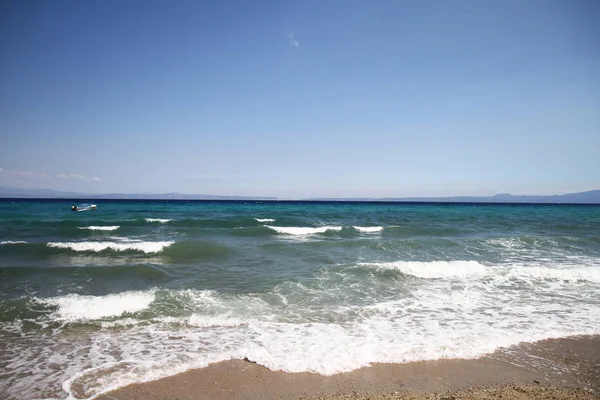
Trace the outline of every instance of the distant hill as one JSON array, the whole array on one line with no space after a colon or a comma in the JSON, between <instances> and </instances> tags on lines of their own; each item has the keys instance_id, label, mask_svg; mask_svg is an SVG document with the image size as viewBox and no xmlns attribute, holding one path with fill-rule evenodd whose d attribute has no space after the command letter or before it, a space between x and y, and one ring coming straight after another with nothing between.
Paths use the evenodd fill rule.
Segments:
<instances>
[{"instance_id":1,"label":"distant hill","mask_svg":"<svg viewBox=\"0 0 600 400\"><path fill-rule=\"evenodd\" d=\"M75 192L61 191L57 191L49 189L24 189L6 188L0 187L0 198L36 198L59 199L79 199L83 200L102 199L122 199L145 200L277 200L277 198L271 197L226 196L196 194L166 193L159 194L149 193L122 193L94 194Z\"/></svg>"},{"instance_id":2,"label":"distant hill","mask_svg":"<svg viewBox=\"0 0 600 400\"><path fill-rule=\"evenodd\" d=\"M558 195L522 195L500 194L493 196L466 196L444 197L415 197L393 198L313 198L301 199L307 201L372 201L395 202L441 202L472 203L546 203L569 204L600 204L600 190L592 190L583 192ZM20 189L0 187L0 198L23 198L76 199L86 200L99 199L165 200L264 200L268 201L283 200L275 197L223 196L215 195L169 193L156 194L150 193L134 193L130 194L124 193L96 194L52 190L48 189Z\"/></svg>"},{"instance_id":3,"label":"distant hill","mask_svg":"<svg viewBox=\"0 0 600 400\"><path fill-rule=\"evenodd\" d=\"M8 188L0 187L0 198L75 198L84 197L88 194L83 193L63 191L59 191L48 189L28 189Z\"/></svg>"},{"instance_id":4,"label":"distant hill","mask_svg":"<svg viewBox=\"0 0 600 400\"><path fill-rule=\"evenodd\" d=\"M600 204L600 190L591 190L589 191L559 195L522 195L500 194L492 196L465 196L443 197L415 197L393 198L313 198L308 200L323 200L332 201L336 200L345 201L378 201L401 202L445 202L449 203L453 202L460 203L546 203L569 204Z\"/></svg>"}]
</instances>

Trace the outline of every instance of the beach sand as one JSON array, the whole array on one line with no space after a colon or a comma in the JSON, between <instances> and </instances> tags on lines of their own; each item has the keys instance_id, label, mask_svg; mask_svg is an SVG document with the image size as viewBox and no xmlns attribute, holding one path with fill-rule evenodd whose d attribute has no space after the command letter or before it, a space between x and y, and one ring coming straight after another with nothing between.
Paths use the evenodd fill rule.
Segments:
<instances>
[{"instance_id":1,"label":"beach sand","mask_svg":"<svg viewBox=\"0 0 600 400\"><path fill-rule=\"evenodd\" d=\"M104 400L145 399L155 400L162 399L196 400L245 399L451 399L600 399L600 336L574 336L568 338L552 339L505 348L480 358L472 360L449 359L398 364L377 364L350 372L329 376L307 373L289 373L273 371L246 360L232 360L212 364L205 368L193 370L162 379L128 386L99 397Z\"/></svg>"}]
</instances>

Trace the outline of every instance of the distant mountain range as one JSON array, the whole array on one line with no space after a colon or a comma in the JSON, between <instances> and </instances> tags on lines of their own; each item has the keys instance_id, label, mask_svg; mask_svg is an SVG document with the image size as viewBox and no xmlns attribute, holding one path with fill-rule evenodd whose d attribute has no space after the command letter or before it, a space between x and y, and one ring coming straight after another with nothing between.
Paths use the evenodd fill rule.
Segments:
<instances>
[{"instance_id":1,"label":"distant mountain range","mask_svg":"<svg viewBox=\"0 0 600 400\"><path fill-rule=\"evenodd\" d=\"M372 201L395 202L445 202L468 203L539 203L582 204L600 204L600 190L592 190L583 192L558 195L522 195L500 194L492 196L466 196L444 197L414 197L392 198L307 198L298 200L315 201ZM94 194L43 189L20 189L0 187L0 198L34 198L95 200L106 199L158 200L253 200L257 201L264 200L268 201L287 200L274 197L228 196L193 194L169 193L158 194L148 193L138 193L128 194L124 193Z\"/></svg>"},{"instance_id":2,"label":"distant mountain range","mask_svg":"<svg viewBox=\"0 0 600 400\"><path fill-rule=\"evenodd\" d=\"M278 198L272 197L227 196L195 194L167 193L158 194L150 193L131 193L133 194L124 193L94 194L77 192L59 191L48 189L26 189L6 188L0 187L0 198L35 198L58 199L79 199L83 200L102 199L123 199L146 200L158 200L162 199L167 200L278 200Z\"/></svg>"},{"instance_id":3,"label":"distant mountain range","mask_svg":"<svg viewBox=\"0 0 600 400\"><path fill-rule=\"evenodd\" d=\"M523 195L499 194L492 196L464 196L442 197L415 197L393 198L359 198L347 199L315 198L309 200L328 200L375 201L406 202L437 202L460 203L534 203L579 204L600 204L600 190L591 190L589 191L559 195Z\"/></svg>"}]
</instances>

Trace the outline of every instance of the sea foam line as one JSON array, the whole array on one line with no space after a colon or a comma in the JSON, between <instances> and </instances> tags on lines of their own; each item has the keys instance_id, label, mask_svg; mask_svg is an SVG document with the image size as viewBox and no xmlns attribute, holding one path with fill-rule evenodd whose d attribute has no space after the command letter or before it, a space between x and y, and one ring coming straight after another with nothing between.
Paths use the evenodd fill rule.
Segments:
<instances>
[{"instance_id":1,"label":"sea foam line","mask_svg":"<svg viewBox=\"0 0 600 400\"><path fill-rule=\"evenodd\" d=\"M383 230L383 227L379 226L369 227L353 226L354 229L360 232L365 233L370 233L379 232Z\"/></svg>"},{"instance_id":2,"label":"sea foam line","mask_svg":"<svg viewBox=\"0 0 600 400\"><path fill-rule=\"evenodd\" d=\"M510 270L507 275L508 278L524 279L529 280L553 280L565 282L579 282L583 281L588 282L600 283L600 266L575 267L557 268L545 267L539 266L529 267L514 266Z\"/></svg>"},{"instance_id":3,"label":"sea foam line","mask_svg":"<svg viewBox=\"0 0 600 400\"><path fill-rule=\"evenodd\" d=\"M172 220L173 219L169 219L151 218L145 218L145 221L150 223L157 222L162 223L166 223Z\"/></svg>"},{"instance_id":4,"label":"sea foam line","mask_svg":"<svg viewBox=\"0 0 600 400\"><path fill-rule=\"evenodd\" d=\"M581 308L580 298L565 298L564 302L540 302L530 296L534 291L517 292L498 290L495 279L477 280L465 290L446 288L445 281L429 281L420 283L411 296L384 297L374 303L350 305L352 312L348 313L348 304L327 304L322 311L337 307L340 315L347 315L349 320L342 323L314 321L313 311L297 323L277 322L287 308L267 307L261 299L251 296L224 296L215 291L175 290L154 296L154 289L142 292L132 291L102 296L67 295L44 300L57 307L52 316L67 321L98 320L105 329L119 327L116 331L93 333L93 347L86 344L82 354L89 354L91 361L77 371L63 388L70 394L70 381L86 387L85 396L91 398L116 387L169 375L223 360L245 358L271 369L292 372L311 372L327 375L348 371L377 362L404 362L444 358L475 358L495 350L521 342L578 334L600 334L600 307L592 302ZM144 315L131 315L150 308L153 301L163 301L165 293L194 306L194 314L175 317L164 315L157 306L151 313L161 312L149 322ZM391 265L428 267L445 265L450 269L478 268L474 261L442 261L414 263L400 261L395 263L371 263L367 266ZM531 268L527 266L485 266L490 276ZM48 343L52 355L70 344L71 338L57 335L56 342ZM126 354L126 359L113 363L96 349L117 348L116 354ZM47 357L37 357L31 364L43 371L51 371L54 367ZM594 287L583 291L582 296L593 294ZM130 363L121 368L111 368L119 363ZM106 367L106 374L94 372ZM178 325L175 335L172 324ZM69 376L61 376L61 383ZM294 316L298 309L290 310Z\"/></svg>"},{"instance_id":5,"label":"sea foam line","mask_svg":"<svg viewBox=\"0 0 600 400\"><path fill-rule=\"evenodd\" d=\"M339 231L343 228L339 226L327 226L314 228L312 227L280 227L276 226L264 225L266 227L275 231L279 233L291 235L297 235L301 236L315 234L319 233L323 233L329 230L335 231Z\"/></svg>"},{"instance_id":6,"label":"sea foam line","mask_svg":"<svg viewBox=\"0 0 600 400\"><path fill-rule=\"evenodd\" d=\"M161 251L165 248L172 245L175 241L161 241L159 242L135 242L127 243L105 242L50 242L46 245L49 247L70 249L79 252L100 252L108 249L116 251L124 251L131 250L140 251L146 253L156 253Z\"/></svg>"},{"instance_id":7,"label":"sea foam line","mask_svg":"<svg viewBox=\"0 0 600 400\"><path fill-rule=\"evenodd\" d=\"M275 222L276 220L277 219L269 218L253 218L258 222L262 222L260 223L267 222Z\"/></svg>"},{"instance_id":8,"label":"sea foam line","mask_svg":"<svg viewBox=\"0 0 600 400\"><path fill-rule=\"evenodd\" d=\"M475 261L437 261L427 262L405 261L397 261L393 262L358 263L359 266L370 267L380 269L390 269L397 270L406 275L410 275L415 277L427 279L436 279L459 278L484 275L487 271L485 266Z\"/></svg>"},{"instance_id":9,"label":"sea foam line","mask_svg":"<svg viewBox=\"0 0 600 400\"><path fill-rule=\"evenodd\" d=\"M92 230L107 231L111 231L116 230L121 226L87 226L85 227L79 227L79 229L86 230Z\"/></svg>"},{"instance_id":10,"label":"sea foam line","mask_svg":"<svg viewBox=\"0 0 600 400\"><path fill-rule=\"evenodd\" d=\"M444 279L478 277L493 273L494 280L517 279L527 281L540 281L544 280L568 282L587 282L600 283L600 265L596 264L585 266L578 266L562 267L521 265L517 264L503 266L502 268L496 268L488 267L475 261L434 261L428 262L396 261L394 262L373 262L357 263L361 266L379 269L397 270L406 275L427 279Z\"/></svg>"},{"instance_id":11,"label":"sea foam line","mask_svg":"<svg viewBox=\"0 0 600 400\"><path fill-rule=\"evenodd\" d=\"M213 329L180 328L174 336L171 329L154 325L150 327L140 326L125 332L125 336L120 338L129 353L133 353L137 367L110 372L110 379L89 380L98 386L90 391L95 395L108 390L107 382L121 386L136 382L168 376L186 370L205 366L212 362L233 359L247 359L272 370L279 370L292 373L307 372L329 375L346 372L378 362L387 363L398 363L445 358L477 358L500 347L506 347L524 341L533 341L572 334L572 326L562 329L556 325L555 320L544 320L540 323L521 319L529 328L516 330L507 335L502 321L494 318L481 320L479 312L466 315L469 328L449 331L437 322L448 313L440 309L438 313L434 313L427 322L414 324L413 315L402 312L389 313L384 312L355 324L344 326L339 324L315 322L305 323L282 323L252 319L240 324L199 325ZM575 328L575 333L591 334L599 332L597 322L590 328ZM191 356L184 356L174 365L169 359L177 351ZM114 341L113 337L105 337L106 341ZM136 346L142 338L144 346ZM398 344L398 337L403 337L402 343ZM426 309L425 315L429 315L430 309ZM78 379L87 374L78 374ZM167 350L164 343L169 343ZM103 364L110 367L114 364Z\"/></svg>"}]
</instances>

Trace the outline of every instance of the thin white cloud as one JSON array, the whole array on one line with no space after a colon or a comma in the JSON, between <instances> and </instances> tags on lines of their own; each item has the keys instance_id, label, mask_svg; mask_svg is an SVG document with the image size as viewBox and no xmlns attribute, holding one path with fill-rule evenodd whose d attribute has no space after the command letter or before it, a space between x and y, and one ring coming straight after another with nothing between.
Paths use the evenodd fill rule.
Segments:
<instances>
[{"instance_id":1,"label":"thin white cloud","mask_svg":"<svg viewBox=\"0 0 600 400\"><path fill-rule=\"evenodd\" d=\"M5 178L16 177L22 179L53 179L70 180L72 179L89 181L94 182L101 182L100 178L96 177L90 177L85 175L72 173L66 174L62 173L56 174L50 174L43 172L38 172L27 170L6 170L0 167L0 174L4 174Z\"/></svg>"},{"instance_id":2,"label":"thin white cloud","mask_svg":"<svg viewBox=\"0 0 600 400\"><path fill-rule=\"evenodd\" d=\"M96 182L100 182L101 180L97 177L89 177L85 175L79 174L69 173L71 174L64 174L60 173L62 174L57 174L56 177L60 179L77 179L91 181Z\"/></svg>"},{"instance_id":3,"label":"thin white cloud","mask_svg":"<svg viewBox=\"0 0 600 400\"><path fill-rule=\"evenodd\" d=\"M291 33L287 36L289 44L298 49L300 46L300 44L296 38L294 33Z\"/></svg>"}]
</instances>

